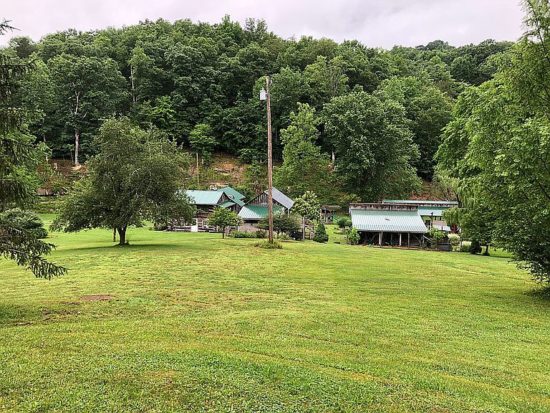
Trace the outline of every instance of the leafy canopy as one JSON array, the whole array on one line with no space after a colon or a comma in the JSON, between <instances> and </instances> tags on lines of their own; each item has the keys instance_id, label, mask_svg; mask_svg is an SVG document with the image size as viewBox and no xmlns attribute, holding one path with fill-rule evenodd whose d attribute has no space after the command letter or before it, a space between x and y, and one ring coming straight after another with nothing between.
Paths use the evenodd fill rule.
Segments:
<instances>
[{"instance_id":1,"label":"leafy canopy","mask_svg":"<svg viewBox=\"0 0 550 413\"><path fill-rule=\"evenodd\" d=\"M311 220L315 220L319 218L320 206L321 206L317 196L314 192L310 191L306 191L303 195L295 199L293 207L293 212L297 213L306 219Z\"/></svg>"},{"instance_id":2,"label":"leafy canopy","mask_svg":"<svg viewBox=\"0 0 550 413\"><path fill-rule=\"evenodd\" d=\"M126 241L126 229L131 225L139 225L145 219L156 221L166 219L167 212L178 213L173 219L190 219L194 212L181 190L186 178L187 157L176 145L154 131L145 131L136 126L127 118L106 120L94 142L99 152L89 162L89 175L80 181L64 203L54 227L69 231L77 231L88 228L103 227L116 229L120 236L120 244L124 245Z\"/></svg>"},{"instance_id":3,"label":"leafy canopy","mask_svg":"<svg viewBox=\"0 0 550 413\"><path fill-rule=\"evenodd\" d=\"M478 87L467 90L459 99L454 112L453 120L446 129L444 141L438 153L441 168L450 176L458 179L458 191L471 218L477 211L485 211L484 215L493 226L489 227L478 219L461 221L467 232L471 232L477 244L494 240L514 254L515 258L539 280L550 282L550 174L549 164L550 154L550 91L547 80L550 73L550 9L547 1L529 0L524 2L527 13L526 22L528 29L523 38L513 49L509 63L496 74L494 79Z\"/></svg>"},{"instance_id":4,"label":"leafy canopy","mask_svg":"<svg viewBox=\"0 0 550 413\"><path fill-rule=\"evenodd\" d=\"M393 100L381 100L377 97L361 91L356 91L346 95L334 98L324 107L323 114L326 135L333 146L336 156L335 171L342 178L344 186L349 192L358 194L363 201L377 201L385 197L406 197L421 184L411 163L418 157L418 147L413 143L411 130L408 128L403 107Z\"/></svg>"},{"instance_id":5,"label":"leafy canopy","mask_svg":"<svg viewBox=\"0 0 550 413\"><path fill-rule=\"evenodd\" d=\"M226 208L216 207L208 219L209 225L221 228L222 232L222 238L225 237L225 231L227 227L237 226L241 224L242 222L241 218L233 211Z\"/></svg>"}]
</instances>

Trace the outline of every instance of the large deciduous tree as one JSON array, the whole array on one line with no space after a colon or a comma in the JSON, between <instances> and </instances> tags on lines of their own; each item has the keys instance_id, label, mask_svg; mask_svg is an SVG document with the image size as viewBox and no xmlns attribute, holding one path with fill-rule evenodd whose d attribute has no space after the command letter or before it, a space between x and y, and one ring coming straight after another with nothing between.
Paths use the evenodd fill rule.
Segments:
<instances>
[{"instance_id":1,"label":"large deciduous tree","mask_svg":"<svg viewBox=\"0 0 550 413\"><path fill-rule=\"evenodd\" d=\"M191 146L191 149L195 151L202 159L203 163L208 163L209 162L213 152L216 144L216 140L213 136L212 129L209 124L197 124L192 130L189 136L189 142Z\"/></svg>"},{"instance_id":2,"label":"large deciduous tree","mask_svg":"<svg viewBox=\"0 0 550 413\"><path fill-rule=\"evenodd\" d=\"M435 163L434 156L440 144L443 129L451 119L452 100L427 80L416 77L410 77L402 78L396 77L383 81L376 95L384 99L391 99L400 103L405 109L405 115L409 121L410 128L413 133L413 139L419 150L420 156L413 164L421 178L429 179L433 177Z\"/></svg>"},{"instance_id":3,"label":"large deciduous tree","mask_svg":"<svg viewBox=\"0 0 550 413\"><path fill-rule=\"evenodd\" d=\"M418 158L418 149L413 141L411 132L407 125L404 108L398 103L392 100L382 100L365 92L358 91L350 94L334 98L324 107L323 114L326 138L333 147L336 156L335 171L342 179L347 190L358 195L365 201L377 201L390 196L399 197L408 196L419 187L420 183L412 164Z\"/></svg>"},{"instance_id":4,"label":"large deciduous tree","mask_svg":"<svg viewBox=\"0 0 550 413\"><path fill-rule=\"evenodd\" d=\"M73 149L75 166L80 164L80 147L91 142L82 142L83 135L89 138L93 129L99 125L101 120L114 115L122 109L127 100L126 83L114 60L95 57L67 55L63 54L55 57L49 61L50 75L55 93L56 104L49 116L62 127L65 132L72 134L74 145Z\"/></svg>"},{"instance_id":5,"label":"large deciduous tree","mask_svg":"<svg viewBox=\"0 0 550 413\"><path fill-rule=\"evenodd\" d=\"M293 197L303 194L307 189L321 195L324 201L335 188L331 185L332 177L332 171L330 165L329 157L321 152L321 148L316 144L319 134L317 127L320 120L316 117L315 110L306 104L299 104L297 112L290 115L290 125L285 129L281 131L281 138L284 146L283 153L283 164L276 170L275 179L276 185Z\"/></svg>"},{"instance_id":6,"label":"large deciduous tree","mask_svg":"<svg viewBox=\"0 0 550 413\"><path fill-rule=\"evenodd\" d=\"M454 113L454 118L446 130L444 142L438 153L441 168L451 175L459 179L459 191L462 198L473 204L487 206L492 213L494 228L491 235L498 243L514 254L515 258L539 280L550 282L550 162L550 88L547 80L550 75L550 8L547 1L527 0L525 4L527 15L526 23L529 29L520 42L512 49L510 63L496 74L494 80L466 91L460 98Z\"/></svg>"},{"instance_id":7,"label":"large deciduous tree","mask_svg":"<svg viewBox=\"0 0 550 413\"><path fill-rule=\"evenodd\" d=\"M188 162L187 156L173 143L153 131L144 131L134 125L127 118L107 120L102 126L99 135L93 140L99 153L88 162L89 174L79 182L65 201L53 227L70 232L90 228L102 227L116 229L119 235L119 245L126 245L126 233L129 226L139 224L145 219L166 222L166 211L179 214L172 219L190 220L193 214L193 208L189 206L187 198L182 194L181 188L186 178Z\"/></svg>"}]
</instances>

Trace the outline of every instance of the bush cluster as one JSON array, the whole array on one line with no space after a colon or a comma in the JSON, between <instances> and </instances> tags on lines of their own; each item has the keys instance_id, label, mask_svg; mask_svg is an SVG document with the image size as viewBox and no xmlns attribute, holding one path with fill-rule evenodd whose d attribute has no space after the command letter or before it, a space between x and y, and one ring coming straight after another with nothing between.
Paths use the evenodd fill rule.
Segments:
<instances>
[{"instance_id":1,"label":"bush cluster","mask_svg":"<svg viewBox=\"0 0 550 413\"><path fill-rule=\"evenodd\" d=\"M255 246L260 248L267 249L282 249L282 245L280 242L276 241L272 242L274 243L270 243L267 241L260 241L255 244Z\"/></svg>"},{"instance_id":2,"label":"bush cluster","mask_svg":"<svg viewBox=\"0 0 550 413\"><path fill-rule=\"evenodd\" d=\"M353 245L358 245L360 241L360 235L356 228L350 228L346 233L346 240L348 244Z\"/></svg>"},{"instance_id":3,"label":"bush cluster","mask_svg":"<svg viewBox=\"0 0 550 413\"><path fill-rule=\"evenodd\" d=\"M230 235L231 236L234 238L257 238L257 234L254 232L232 231Z\"/></svg>"},{"instance_id":4,"label":"bush cluster","mask_svg":"<svg viewBox=\"0 0 550 413\"><path fill-rule=\"evenodd\" d=\"M329 238L324 225L321 221L317 226L315 230L315 234L313 238L314 242L324 243L328 242Z\"/></svg>"},{"instance_id":5,"label":"bush cluster","mask_svg":"<svg viewBox=\"0 0 550 413\"><path fill-rule=\"evenodd\" d=\"M350 218L346 217L340 217L337 221L336 223L340 229L351 228L352 224L352 222Z\"/></svg>"},{"instance_id":6,"label":"bush cluster","mask_svg":"<svg viewBox=\"0 0 550 413\"><path fill-rule=\"evenodd\" d=\"M232 231L230 235L234 238L249 238L247 239L254 238L263 239L267 237L267 231L260 229L256 230L258 231L252 232L236 231Z\"/></svg>"}]
</instances>

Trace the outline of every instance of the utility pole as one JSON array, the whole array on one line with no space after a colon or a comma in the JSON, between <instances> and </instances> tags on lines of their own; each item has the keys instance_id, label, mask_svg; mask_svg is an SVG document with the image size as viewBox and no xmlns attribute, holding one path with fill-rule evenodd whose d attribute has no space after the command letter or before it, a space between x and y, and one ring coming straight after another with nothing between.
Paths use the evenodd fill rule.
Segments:
<instances>
[{"instance_id":1,"label":"utility pole","mask_svg":"<svg viewBox=\"0 0 550 413\"><path fill-rule=\"evenodd\" d=\"M267 111L267 124L268 132L267 130L268 140L268 204L269 238L269 243L273 243L273 206L272 189L273 185L272 174L272 135L271 114L270 91L270 84L271 82L269 74L266 78Z\"/></svg>"}]
</instances>

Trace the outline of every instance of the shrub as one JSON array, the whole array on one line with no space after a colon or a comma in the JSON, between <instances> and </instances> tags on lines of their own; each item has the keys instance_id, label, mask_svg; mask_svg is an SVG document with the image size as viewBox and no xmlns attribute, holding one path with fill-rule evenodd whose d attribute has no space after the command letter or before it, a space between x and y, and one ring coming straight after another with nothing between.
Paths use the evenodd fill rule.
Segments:
<instances>
[{"instance_id":1,"label":"shrub","mask_svg":"<svg viewBox=\"0 0 550 413\"><path fill-rule=\"evenodd\" d=\"M465 253L470 251L471 242L469 241L463 241L460 247L459 246L459 251L461 252L465 252Z\"/></svg>"},{"instance_id":2,"label":"shrub","mask_svg":"<svg viewBox=\"0 0 550 413\"><path fill-rule=\"evenodd\" d=\"M273 215L273 229L277 234L284 233L288 234L300 231L300 226L298 222L295 217L280 213L278 213ZM268 218L264 218L259 222L258 226L262 229L268 229L269 225Z\"/></svg>"},{"instance_id":3,"label":"shrub","mask_svg":"<svg viewBox=\"0 0 550 413\"><path fill-rule=\"evenodd\" d=\"M238 231L234 231L229 235L235 238L257 238L257 237L256 233L246 232Z\"/></svg>"},{"instance_id":4,"label":"shrub","mask_svg":"<svg viewBox=\"0 0 550 413\"><path fill-rule=\"evenodd\" d=\"M355 245L359 244L360 240L360 235L356 228L352 228L347 232L346 237L347 243L351 245Z\"/></svg>"},{"instance_id":5,"label":"shrub","mask_svg":"<svg viewBox=\"0 0 550 413\"><path fill-rule=\"evenodd\" d=\"M292 238L290 236L285 233L282 233L278 235L277 239L283 241L288 241Z\"/></svg>"},{"instance_id":6,"label":"shrub","mask_svg":"<svg viewBox=\"0 0 550 413\"><path fill-rule=\"evenodd\" d=\"M456 251L460 245L461 238L460 235L456 234L449 234L448 237L449 242L453 248L453 251Z\"/></svg>"},{"instance_id":7,"label":"shrub","mask_svg":"<svg viewBox=\"0 0 550 413\"><path fill-rule=\"evenodd\" d=\"M162 222L160 223L154 223L153 226L153 230L156 231L165 231L168 229L168 225L166 223Z\"/></svg>"},{"instance_id":8,"label":"shrub","mask_svg":"<svg viewBox=\"0 0 550 413\"><path fill-rule=\"evenodd\" d=\"M346 227L348 218L346 217L340 217L336 222L338 226L340 229L344 229Z\"/></svg>"},{"instance_id":9,"label":"shrub","mask_svg":"<svg viewBox=\"0 0 550 413\"><path fill-rule=\"evenodd\" d=\"M469 252L472 254L478 254L482 252L482 248L480 242L477 240L472 240L472 241L469 248Z\"/></svg>"},{"instance_id":10,"label":"shrub","mask_svg":"<svg viewBox=\"0 0 550 413\"><path fill-rule=\"evenodd\" d=\"M267 237L267 231L266 231L262 229L258 229L255 234L256 234L256 238L263 239Z\"/></svg>"},{"instance_id":11,"label":"shrub","mask_svg":"<svg viewBox=\"0 0 550 413\"><path fill-rule=\"evenodd\" d=\"M45 213L57 213L60 205L62 202L62 197L51 196L49 197L40 197L38 201L32 207L33 211L40 214Z\"/></svg>"},{"instance_id":12,"label":"shrub","mask_svg":"<svg viewBox=\"0 0 550 413\"><path fill-rule=\"evenodd\" d=\"M431 240L433 242L436 244L440 241L444 239L446 236L445 232L442 231L436 228L433 228L428 231L428 236Z\"/></svg>"},{"instance_id":13,"label":"shrub","mask_svg":"<svg viewBox=\"0 0 550 413\"><path fill-rule=\"evenodd\" d=\"M328 242L329 238L324 225L321 221L317 226L315 230L315 234L313 239L315 242L324 243Z\"/></svg>"},{"instance_id":14,"label":"shrub","mask_svg":"<svg viewBox=\"0 0 550 413\"><path fill-rule=\"evenodd\" d=\"M276 241L275 241L272 243L271 243L267 241L260 241L255 244L256 247L266 249L282 249L282 244Z\"/></svg>"},{"instance_id":15,"label":"shrub","mask_svg":"<svg viewBox=\"0 0 550 413\"><path fill-rule=\"evenodd\" d=\"M337 221L336 223L340 229L343 229L347 227L351 227L352 226L352 222L350 218L346 217L340 217Z\"/></svg>"}]
</instances>

